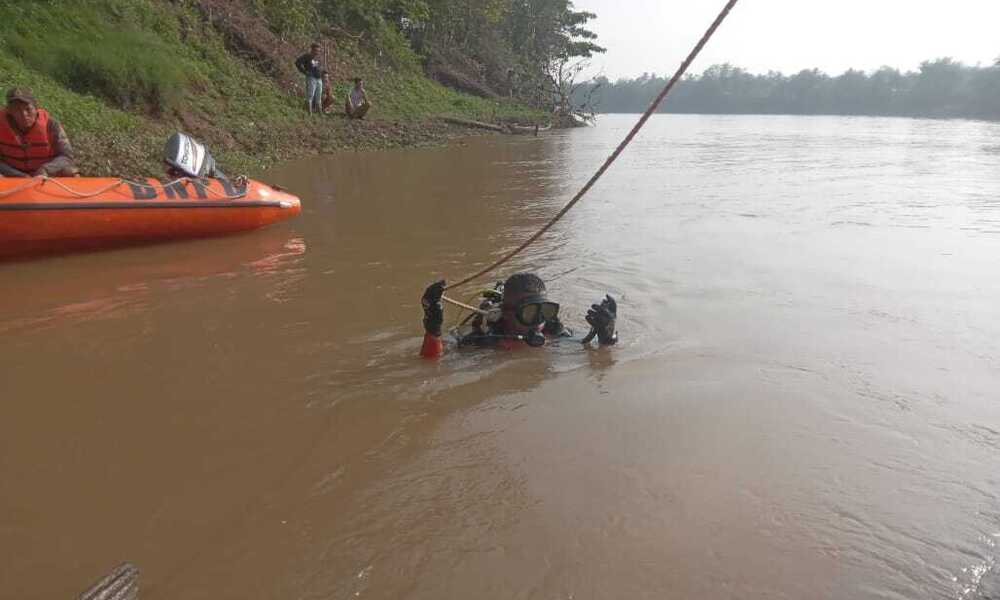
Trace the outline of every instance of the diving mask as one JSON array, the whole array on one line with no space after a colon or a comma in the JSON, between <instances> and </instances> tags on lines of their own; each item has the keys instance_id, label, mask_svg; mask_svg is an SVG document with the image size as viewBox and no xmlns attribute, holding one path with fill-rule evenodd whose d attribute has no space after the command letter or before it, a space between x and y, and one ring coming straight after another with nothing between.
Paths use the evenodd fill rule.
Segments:
<instances>
[{"instance_id":1,"label":"diving mask","mask_svg":"<svg viewBox=\"0 0 1000 600\"><path fill-rule=\"evenodd\" d=\"M540 325L545 322L554 320L558 315L560 305L541 296L534 296L523 299L514 309L514 317L523 325L529 327L534 327Z\"/></svg>"}]
</instances>

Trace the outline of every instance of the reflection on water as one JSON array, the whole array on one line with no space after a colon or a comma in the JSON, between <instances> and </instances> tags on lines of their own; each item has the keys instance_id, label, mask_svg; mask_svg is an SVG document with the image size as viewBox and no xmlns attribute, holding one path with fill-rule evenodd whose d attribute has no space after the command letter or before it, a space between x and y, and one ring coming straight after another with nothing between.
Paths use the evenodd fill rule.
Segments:
<instances>
[{"instance_id":1,"label":"reflection on water","mask_svg":"<svg viewBox=\"0 0 1000 600\"><path fill-rule=\"evenodd\" d=\"M159 292L180 292L190 288L207 285L214 279L236 279L244 276L273 278L273 287L265 297L282 302L296 282L304 278L304 270L296 267L297 258L306 252L306 240L283 233L270 231L219 240L210 240L167 245L145 250L127 249L101 256L106 264L94 276L80 277L77 268L90 258L65 257L9 266L4 294L0 301L0 311L5 317L0 324L0 334L29 329L34 330L78 321L117 318L147 310ZM26 303L25 298L32 298L34 302Z\"/></svg>"},{"instance_id":2,"label":"reflection on water","mask_svg":"<svg viewBox=\"0 0 1000 600\"><path fill-rule=\"evenodd\" d=\"M1000 329L1000 241L998 125L980 122L845 118L657 116L586 200L504 273L526 268L542 273L569 326L584 330L585 309L608 292L619 298L621 343L613 349L586 349L566 339L543 350L453 351L437 362L418 360L421 289L440 275L455 280L514 247L562 207L632 124L632 118L608 116L597 127L532 138L479 138L444 148L333 156L282 167L266 177L303 195L305 212L295 221L242 236L0 266L0 387L0 547L6 560L0 583L14 598L70 597L123 559L141 566L145 597L605 598L626 597L986 598L994 589L1000 510L995 464L1000 442L1000 409L995 405Z\"/></svg>"}]
</instances>

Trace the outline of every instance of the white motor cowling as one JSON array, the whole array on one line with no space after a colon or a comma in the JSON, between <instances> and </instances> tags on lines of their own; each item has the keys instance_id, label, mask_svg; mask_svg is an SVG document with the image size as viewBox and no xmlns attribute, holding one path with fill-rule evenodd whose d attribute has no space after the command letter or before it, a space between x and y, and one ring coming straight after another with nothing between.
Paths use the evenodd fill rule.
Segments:
<instances>
[{"instance_id":1,"label":"white motor cowling","mask_svg":"<svg viewBox=\"0 0 1000 600\"><path fill-rule=\"evenodd\" d=\"M169 165L181 171L190 177L204 177L209 176L216 171L215 161L204 145L188 135L177 131L169 137L164 147L164 161Z\"/></svg>"}]
</instances>

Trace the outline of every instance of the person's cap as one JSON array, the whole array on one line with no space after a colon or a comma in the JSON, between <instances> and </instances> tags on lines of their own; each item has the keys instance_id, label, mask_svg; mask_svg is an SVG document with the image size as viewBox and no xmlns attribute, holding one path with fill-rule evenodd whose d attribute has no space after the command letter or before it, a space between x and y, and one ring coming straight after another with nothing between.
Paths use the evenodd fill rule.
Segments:
<instances>
[{"instance_id":1,"label":"person's cap","mask_svg":"<svg viewBox=\"0 0 1000 600\"><path fill-rule=\"evenodd\" d=\"M26 88L12 88L7 92L6 99L7 106L16 101L24 102L33 106L37 106L37 102L30 89Z\"/></svg>"}]
</instances>

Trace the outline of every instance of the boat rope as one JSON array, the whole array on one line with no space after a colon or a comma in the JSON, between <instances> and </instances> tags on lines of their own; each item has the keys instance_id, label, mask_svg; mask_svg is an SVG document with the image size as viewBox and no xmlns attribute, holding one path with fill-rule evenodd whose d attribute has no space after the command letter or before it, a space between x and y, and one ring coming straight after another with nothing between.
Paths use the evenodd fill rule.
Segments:
<instances>
[{"instance_id":1,"label":"boat rope","mask_svg":"<svg viewBox=\"0 0 1000 600\"><path fill-rule=\"evenodd\" d=\"M457 282L447 286L446 290L462 286L492 272L513 258L538 239L554 225L579 202L631 142L686 71L739 0L729 0L708 29L669 81L656 97L624 139L574 197L549 221L540 229L517 247L488 266L473 274L469 275Z\"/></svg>"},{"instance_id":2,"label":"boat rope","mask_svg":"<svg viewBox=\"0 0 1000 600\"><path fill-rule=\"evenodd\" d=\"M12 189L0 192L0 200L26 190L49 182L77 199L89 199L107 193L123 185L129 185L139 187L149 187L149 182L137 182L121 178L105 187L94 191L82 192L75 190L63 183L60 178L53 178L45 176L37 176L32 178L25 184ZM232 195L217 191L208 186L203 186L204 192L218 200L237 200L245 197L246 193ZM195 180L185 177L161 184L165 188L181 183L186 184Z\"/></svg>"},{"instance_id":3,"label":"boat rope","mask_svg":"<svg viewBox=\"0 0 1000 600\"><path fill-rule=\"evenodd\" d=\"M16 187L13 189L0 192L0 199L7 197L35 186L38 182L33 179L23 185Z\"/></svg>"},{"instance_id":4,"label":"boat rope","mask_svg":"<svg viewBox=\"0 0 1000 600\"><path fill-rule=\"evenodd\" d=\"M95 191L86 193L77 191L72 189L56 179L43 176L39 178L39 185L43 185L47 182L50 182L76 198L83 199L91 198L108 192L126 183L123 178L105 187Z\"/></svg>"}]
</instances>

